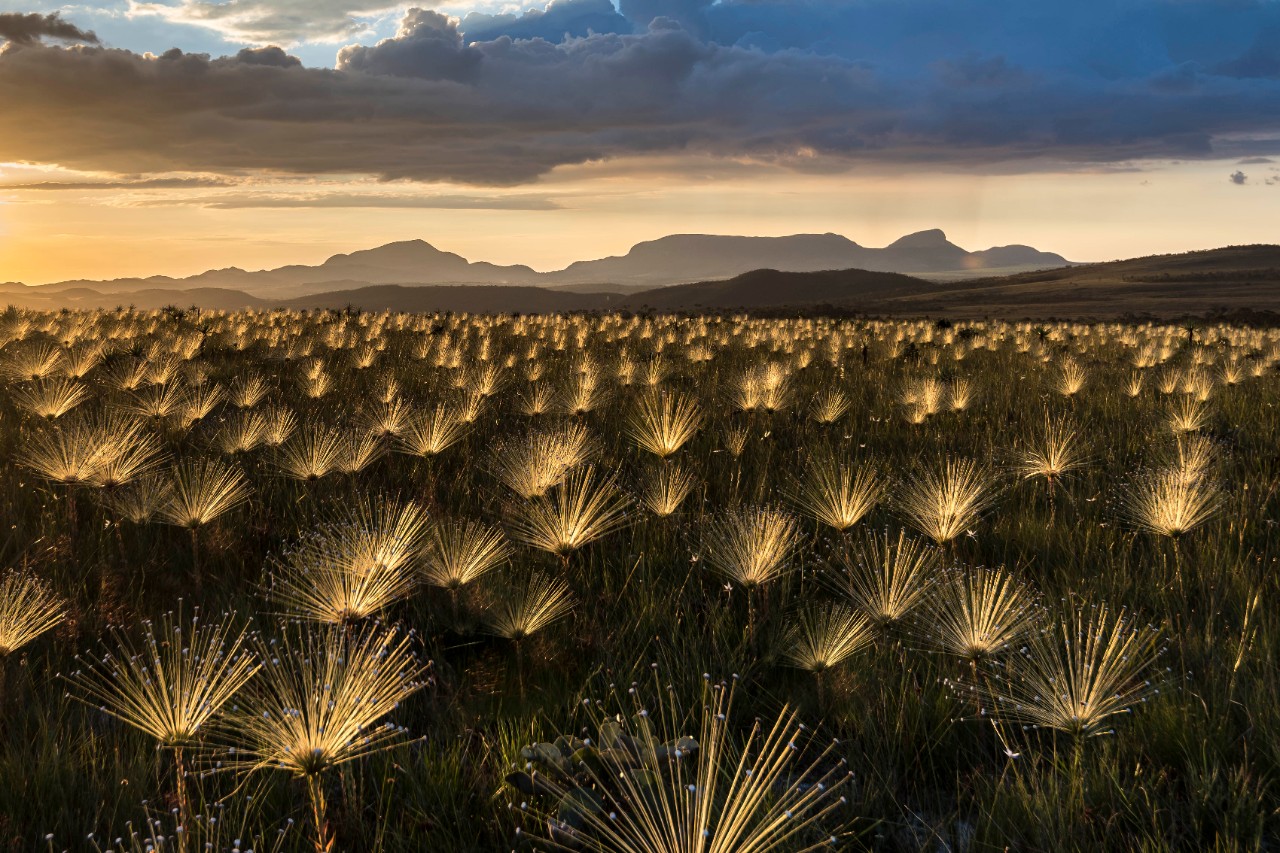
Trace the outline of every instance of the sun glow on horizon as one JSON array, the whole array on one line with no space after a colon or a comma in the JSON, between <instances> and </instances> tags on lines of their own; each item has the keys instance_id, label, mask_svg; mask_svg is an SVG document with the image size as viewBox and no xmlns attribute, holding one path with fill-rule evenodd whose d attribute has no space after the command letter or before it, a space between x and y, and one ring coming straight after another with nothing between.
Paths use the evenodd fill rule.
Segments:
<instances>
[{"instance_id":1,"label":"sun glow on horizon","mask_svg":"<svg viewBox=\"0 0 1280 853\"><path fill-rule=\"evenodd\" d=\"M618 161L563 168L533 185L508 190L460 185L373 182L368 180L154 178L72 173L19 165L0 174L0 279L35 284L66 280L188 275L232 266L253 270L298 263L317 265L333 254L416 238L475 261L529 265L540 271L559 269L574 261L624 253L634 244L676 232L764 236L835 232L866 246L883 246L910 232L941 227L953 242L971 251L1018 242L1083 262L1275 240L1268 216L1279 188L1262 184L1238 186L1225 179L1234 161L1163 164L1136 171L1105 170L989 175L954 173L806 174L779 167L747 169L711 160ZM1193 220L1182 203L1192 196L1198 200Z\"/></svg>"}]
</instances>

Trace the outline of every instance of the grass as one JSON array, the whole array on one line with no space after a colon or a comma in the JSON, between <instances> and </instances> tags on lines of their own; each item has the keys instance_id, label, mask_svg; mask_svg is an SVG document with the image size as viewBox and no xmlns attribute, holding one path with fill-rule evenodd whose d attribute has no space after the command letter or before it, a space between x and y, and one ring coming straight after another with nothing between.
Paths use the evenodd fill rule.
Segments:
<instances>
[{"instance_id":1,"label":"grass","mask_svg":"<svg viewBox=\"0 0 1280 853\"><path fill-rule=\"evenodd\" d=\"M0 316L0 552L4 621L14 640L0 664L0 850L147 849L220 849L250 838L256 850L496 851L572 842L588 849L696 850L699 838L745 837L765 825L777 849L1266 850L1280 841L1280 632L1273 602L1280 586L1280 330L1215 326L963 323L601 315L522 317L338 313L10 312ZM214 643L189 660L165 614L236 614L234 645L248 650L233 684ZM173 737L136 730L115 700L130 688L201 723ZM211 679L178 698L145 682L153 662L120 668L103 650L150 651L166 670ZM838 765L851 775L790 834L784 807ZM729 796L753 761L777 774L742 806ZM782 730L816 744L790 764L761 746ZM694 768L711 796L702 804L665 785ZM509 775L554 765L558 784L521 790ZM685 771L666 745L707 732ZM725 720L702 718L727 683L735 696ZM635 720L648 708L666 709L660 738ZM91 690L76 692L77 657L95 661ZM620 714L627 724L602 747L603 724ZM532 746L583 742L567 755ZM208 823L222 813L235 838Z\"/></svg>"}]
</instances>

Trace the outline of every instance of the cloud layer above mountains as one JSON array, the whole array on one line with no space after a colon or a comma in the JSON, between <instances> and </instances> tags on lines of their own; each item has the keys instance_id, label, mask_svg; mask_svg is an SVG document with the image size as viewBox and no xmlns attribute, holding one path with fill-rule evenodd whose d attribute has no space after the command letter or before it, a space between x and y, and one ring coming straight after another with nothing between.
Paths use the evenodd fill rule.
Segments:
<instances>
[{"instance_id":1,"label":"cloud layer above mountains","mask_svg":"<svg viewBox=\"0 0 1280 853\"><path fill-rule=\"evenodd\" d=\"M222 59L171 50L152 55L104 47L60 17L42 32L3 27L11 19L49 16L0 16L0 112L6 115L0 158L119 173L196 172L236 175L267 171L508 185L529 182L558 166L603 159L687 152L808 170L838 170L888 162L913 169L1061 168L1063 163L1112 164L1151 159L1263 156L1280 152L1280 4L1267 0L1081 0L1071 4L997 0L624 0L561 0L520 14L474 11L455 19L432 9L408 9L393 38L342 47L334 68L307 67L280 47L256 46ZM236 4L236 26L251 34L316 39L343 34L353 17L384 6L354 1L321 3L325 15L300 13L297 0L258 0ZM165 14L225 23L233 14L232 4L186 0ZM41 38L91 42L67 47Z\"/></svg>"}]
</instances>

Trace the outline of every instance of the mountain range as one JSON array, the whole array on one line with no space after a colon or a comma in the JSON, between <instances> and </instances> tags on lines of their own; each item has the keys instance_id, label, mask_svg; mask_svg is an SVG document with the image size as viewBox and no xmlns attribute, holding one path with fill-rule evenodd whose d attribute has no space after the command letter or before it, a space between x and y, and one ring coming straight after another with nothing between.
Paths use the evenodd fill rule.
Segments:
<instances>
[{"instance_id":1,"label":"mountain range","mask_svg":"<svg viewBox=\"0 0 1280 853\"><path fill-rule=\"evenodd\" d=\"M680 312L731 311L858 313L882 316L988 317L1017 319L1222 316L1261 311L1259 321L1272 322L1280 310L1280 245L1248 245L1091 264L1071 264L1057 256L1018 246L971 253L953 246L938 232L921 232L882 249L865 249L841 238L804 235L789 238L673 237L636 246L628 255L574 265L555 274L541 274L527 268L477 264L415 240L333 257L318 267L293 266L268 271L218 270L185 279L159 277L37 286L0 285L0 302L40 309L189 306L212 310L357 308L369 311L519 313L613 310ZM829 268L849 261L840 252L862 253L863 263L912 263L928 269L913 274L865 268ZM678 268L705 274L699 280L656 286L644 284L646 275L664 282ZM1013 268L980 266L1012 260L1034 261ZM971 266L968 270L939 271L958 260ZM1057 259L1057 266L1038 269L1036 260ZM735 275L723 274L741 266L753 267ZM782 261L772 267L754 268L765 261Z\"/></svg>"},{"instance_id":2,"label":"mountain range","mask_svg":"<svg viewBox=\"0 0 1280 853\"><path fill-rule=\"evenodd\" d=\"M0 284L0 298L63 295L73 299L90 291L104 296L156 291L192 291L211 288L238 290L261 300L285 300L371 285L520 285L588 292L628 293L661 286L728 278L760 268L801 272L856 268L876 272L910 273L943 279L970 276L979 271L990 273L1059 267L1069 264L1062 256L1019 244L970 252L950 242L941 230L933 229L906 236L883 248L868 248L837 234L803 234L781 237L751 237L708 235L673 235L637 244L625 255L573 263L559 271L539 272L527 266L473 262L421 240L409 240L333 256L316 266L296 265L252 272L234 267L212 270L185 278L158 276L101 281L77 280L44 285Z\"/></svg>"}]
</instances>

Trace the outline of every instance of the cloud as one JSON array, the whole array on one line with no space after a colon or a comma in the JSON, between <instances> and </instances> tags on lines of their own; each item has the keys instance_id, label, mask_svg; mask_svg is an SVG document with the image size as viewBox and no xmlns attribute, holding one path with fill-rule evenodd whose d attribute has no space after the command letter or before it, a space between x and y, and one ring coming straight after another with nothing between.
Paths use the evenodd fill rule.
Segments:
<instances>
[{"instance_id":1,"label":"cloud","mask_svg":"<svg viewBox=\"0 0 1280 853\"><path fill-rule=\"evenodd\" d=\"M277 46L268 46L259 48L245 48L237 53L236 58L239 62L246 64L267 66L281 68L301 67L302 63L300 59L287 53L281 48Z\"/></svg>"},{"instance_id":2,"label":"cloud","mask_svg":"<svg viewBox=\"0 0 1280 853\"><path fill-rule=\"evenodd\" d=\"M1277 161L1267 157L1250 157L1237 161L1241 165L1251 165L1270 164Z\"/></svg>"},{"instance_id":3,"label":"cloud","mask_svg":"<svg viewBox=\"0 0 1280 853\"><path fill-rule=\"evenodd\" d=\"M372 47L357 45L345 47L338 53L338 68L371 74L447 80L462 82L473 80L483 59L483 53L475 47L466 46L454 20L437 12L414 8L407 11L397 35Z\"/></svg>"},{"instance_id":4,"label":"cloud","mask_svg":"<svg viewBox=\"0 0 1280 853\"><path fill-rule=\"evenodd\" d=\"M393 0L221 0L182 0L177 5L161 2L138 2L131 0L129 12L134 16L156 16L172 23L193 25L212 30L230 40L259 45L272 43L295 44L305 41L333 41L358 37L370 33L373 19L404 8L407 4ZM418 6L429 0L419 0Z\"/></svg>"},{"instance_id":5,"label":"cloud","mask_svg":"<svg viewBox=\"0 0 1280 853\"><path fill-rule=\"evenodd\" d=\"M264 47L221 58L171 51L155 56L105 48L11 45L0 57L0 111L7 117L0 158L122 173L193 172L217 174L372 175L380 178L507 185L533 181L559 166L623 158L710 156L830 173L865 163L898 163L915 168L989 170L1060 168L1065 162L1124 167L1145 160L1280 155L1280 80L1223 72L1221 63L1247 54L1269 16L1280 20L1280 4L1234 0L1229 11L1215 0L1134 0L1125 16L1101 0L1027 7L1008 0L868 0L856 3L643 0L621 4L622 16L591 0L563 0L541 10L460 22L430 10L410 9L392 39L342 48L335 69L306 67L279 47ZM604 32L580 24L591 17L626 31ZM463 28L483 23L490 37L478 39ZM267 0L245 0L235 8L264 8ZM549 35L568 22L570 35Z\"/></svg>"},{"instance_id":6,"label":"cloud","mask_svg":"<svg viewBox=\"0 0 1280 853\"><path fill-rule=\"evenodd\" d=\"M530 9L520 13L489 14L478 12L471 12L462 17L459 27L468 40L488 41L505 36L514 39L523 40L539 38L558 43L566 36L582 38L595 33L630 33L633 28L629 21L617 11L610 0L554 0L543 9Z\"/></svg>"},{"instance_id":7,"label":"cloud","mask_svg":"<svg viewBox=\"0 0 1280 853\"><path fill-rule=\"evenodd\" d=\"M210 30L227 39L260 45L271 44L297 45L309 41L333 42L364 37L372 34L374 24L385 16L411 7L428 8L444 4L445 0L430 0L409 3L402 0L177 0L129 0L129 14L134 17L150 16L174 23L195 26ZM505 35L515 39L543 38L559 42L566 34L580 37L595 32L630 32L635 28L629 19L618 11L610 0L552 0L543 8L496 12L473 10L463 15L461 30L469 40L488 41ZM644 30L653 16L644 17L639 29Z\"/></svg>"},{"instance_id":8,"label":"cloud","mask_svg":"<svg viewBox=\"0 0 1280 853\"><path fill-rule=\"evenodd\" d=\"M495 210L547 211L561 209L561 205L544 195L530 194L506 195L496 197L453 195L407 195L360 193L332 193L312 195L278 195L254 193L250 194L232 194L192 198L150 199L136 203L136 206L193 206L211 209L319 209L325 208Z\"/></svg>"},{"instance_id":9,"label":"cloud","mask_svg":"<svg viewBox=\"0 0 1280 853\"><path fill-rule=\"evenodd\" d=\"M237 182L225 178L209 177L193 177L191 178L150 178L115 180L69 181L50 181L4 184L0 184L0 190L13 191L43 191L48 190L81 191L108 190L161 189L183 189L234 186Z\"/></svg>"},{"instance_id":10,"label":"cloud","mask_svg":"<svg viewBox=\"0 0 1280 853\"><path fill-rule=\"evenodd\" d=\"M664 19L676 22L689 31L705 35L710 28L710 23L707 12L716 0L620 0L619 9L622 15L642 29L652 24L655 20Z\"/></svg>"},{"instance_id":11,"label":"cloud","mask_svg":"<svg viewBox=\"0 0 1280 853\"><path fill-rule=\"evenodd\" d=\"M1228 178L1230 182L1236 185L1244 185L1248 179L1246 174L1238 170L1230 174Z\"/></svg>"},{"instance_id":12,"label":"cloud","mask_svg":"<svg viewBox=\"0 0 1280 853\"><path fill-rule=\"evenodd\" d=\"M58 12L44 15L36 13L25 14L17 13L0 13L0 39L16 45L24 45L36 43L43 38L49 38L72 42L98 43L98 37L91 31L84 30L61 18Z\"/></svg>"}]
</instances>

